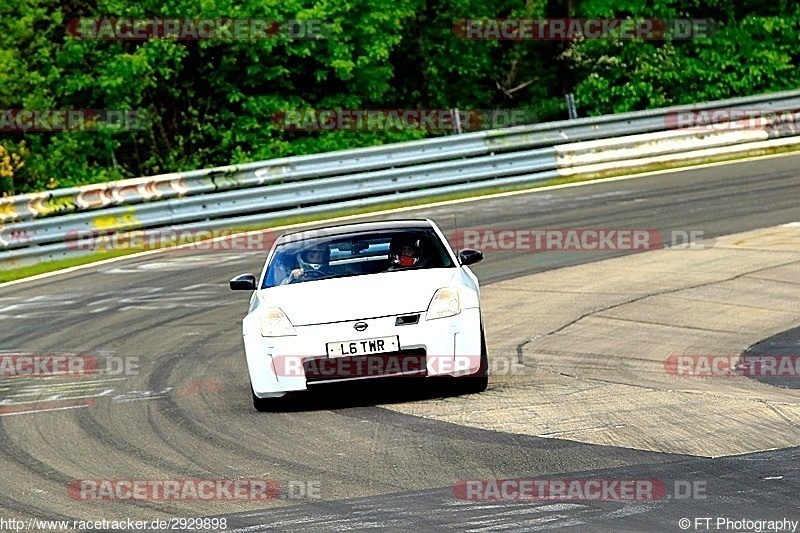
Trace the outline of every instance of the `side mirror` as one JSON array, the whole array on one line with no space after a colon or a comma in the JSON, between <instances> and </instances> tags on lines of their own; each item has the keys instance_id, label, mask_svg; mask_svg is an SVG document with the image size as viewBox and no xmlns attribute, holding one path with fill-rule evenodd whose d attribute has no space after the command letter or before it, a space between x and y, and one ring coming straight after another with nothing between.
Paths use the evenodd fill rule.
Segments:
<instances>
[{"instance_id":1,"label":"side mirror","mask_svg":"<svg viewBox=\"0 0 800 533\"><path fill-rule=\"evenodd\" d=\"M255 290L256 286L256 279L254 275L249 273L239 275L233 278L229 281L230 289L233 290Z\"/></svg>"},{"instance_id":2,"label":"side mirror","mask_svg":"<svg viewBox=\"0 0 800 533\"><path fill-rule=\"evenodd\" d=\"M478 262L482 260L484 256L482 252L478 250L466 248L467 249L462 249L459 253L459 257L461 264L465 266L473 264Z\"/></svg>"}]
</instances>

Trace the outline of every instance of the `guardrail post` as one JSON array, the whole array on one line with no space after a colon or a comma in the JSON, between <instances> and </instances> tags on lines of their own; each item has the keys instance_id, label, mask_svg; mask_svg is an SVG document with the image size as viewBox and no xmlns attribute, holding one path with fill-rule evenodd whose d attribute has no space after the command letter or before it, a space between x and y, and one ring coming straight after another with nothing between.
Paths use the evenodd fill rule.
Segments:
<instances>
[{"instance_id":1,"label":"guardrail post","mask_svg":"<svg viewBox=\"0 0 800 533\"><path fill-rule=\"evenodd\" d=\"M454 121L453 120L454 126L454 128L457 134L461 134L462 132L462 128L461 126L459 112L457 108L455 108L451 110L451 111Z\"/></svg>"},{"instance_id":2,"label":"guardrail post","mask_svg":"<svg viewBox=\"0 0 800 533\"><path fill-rule=\"evenodd\" d=\"M575 104L574 95L573 93L569 93L565 95L568 109L569 119L574 119L578 118L578 116Z\"/></svg>"}]
</instances>

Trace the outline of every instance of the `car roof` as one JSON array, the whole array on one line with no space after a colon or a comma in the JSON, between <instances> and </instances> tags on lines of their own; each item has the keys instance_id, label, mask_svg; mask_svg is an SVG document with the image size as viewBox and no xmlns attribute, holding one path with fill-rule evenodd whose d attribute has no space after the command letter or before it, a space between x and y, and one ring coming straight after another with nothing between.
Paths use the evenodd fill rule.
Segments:
<instances>
[{"instance_id":1,"label":"car roof","mask_svg":"<svg viewBox=\"0 0 800 533\"><path fill-rule=\"evenodd\" d=\"M278 244L288 241L295 241L333 236L344 235L351 233L368 232L385 230L408 229L433 229L433 224L430 220L424 219L420 219L410 220L393 220L370 222L355 223L325 227L284 234L277 241Z\"/></svg>"}]
</instances>

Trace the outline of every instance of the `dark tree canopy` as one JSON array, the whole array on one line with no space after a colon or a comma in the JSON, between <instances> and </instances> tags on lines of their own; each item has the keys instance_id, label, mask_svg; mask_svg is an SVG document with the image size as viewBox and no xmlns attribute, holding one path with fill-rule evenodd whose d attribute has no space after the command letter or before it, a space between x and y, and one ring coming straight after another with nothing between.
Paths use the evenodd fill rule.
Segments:
<instances>
[{"instance_id":1,"label":"dark tree canopy","mask_svg":"<svg viewBox=\"0 0 800 533\"><path fill-rule=\"evenodd\" d=\"M134 111L145 118L142 128L134 131L17 132L0 130L0 193L9 194L407 140L453 132L399 131L286 132L272 119L286 110L330 109L523 109L540 121L568 118L564 95L573 92L580 117L800 88L800 4L792 0L524 0L321 0L314 2L273 0L16 0L0 3L0 110L33 110L106 109ZM546 17L663 19L712 18L719 26L709 39L467 40L452 29L460 19L513 18L540 19ZM327 21L325 39L193 40L155 39L133 41L78 39L67 31L72 19L127 18L143 19L174 18L298 19Z\"/></svg>"}]
</instances>

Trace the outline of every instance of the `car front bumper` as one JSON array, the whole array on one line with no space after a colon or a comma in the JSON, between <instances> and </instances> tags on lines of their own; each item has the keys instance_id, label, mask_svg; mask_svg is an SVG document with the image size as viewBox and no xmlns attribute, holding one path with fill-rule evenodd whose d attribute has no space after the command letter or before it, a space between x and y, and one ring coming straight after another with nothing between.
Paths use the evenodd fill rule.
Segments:
<instances>
[{"instance_id":1,"label":"car front bumper","mask_svg":"<svg viewBox=\"0 0 800 533\"><path fill-rule=\"evenodd\" d=\"M281 396L287 392L307 390L309 382L319 381L305 374L309 368L315 369L319 378L320 369L324 375L320 381L343 381L405 375L446 376L464 376L480 371L481 351L481 323L479 307L462 309L456 316L425 321L425 312L419 312L419 321L414 324L397 325L397 316L392 316L295 327L297 335L281 337L263 337L259 333L247 332L243 335L247 362L253 393L262 398ZM336 342L347 342L397 336L399 341L399 351L377 356L367 356L368 361L361 363L357 357L328 357L326 344ZM354 327L357 322L365 322L369 326L363 331L357 331ZM424 371L418 367L424 363Z\"/></svg>"}]
</instances>

